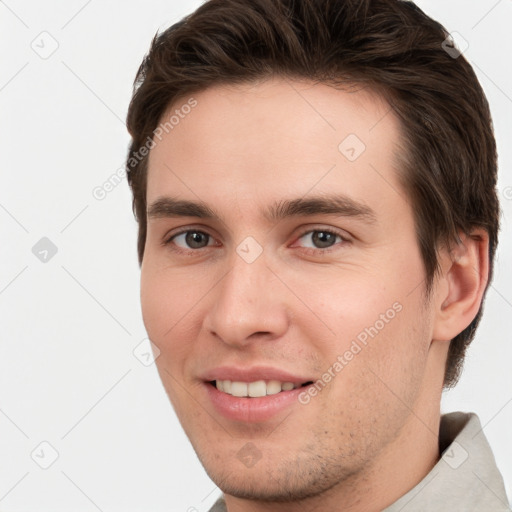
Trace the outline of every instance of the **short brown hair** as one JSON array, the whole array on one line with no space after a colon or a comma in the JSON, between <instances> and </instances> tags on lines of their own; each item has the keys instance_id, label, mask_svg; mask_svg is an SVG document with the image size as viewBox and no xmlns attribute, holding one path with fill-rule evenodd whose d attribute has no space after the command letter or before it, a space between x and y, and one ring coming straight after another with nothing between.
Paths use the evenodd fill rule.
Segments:
<instances>
[{"instance_id":1,"label":"short brown hair","mask_svg":"<svg viewBox=\"0 0 512 512\"><path fill-rule=\"evenodd\" d=\"M147 226L146 210L147 150L142 158L140 150L151 141L164 113L179 99L218 84L248 83L276 75L328 84L357 84L377 90L393 108L401 123L406 151L402 157L401 181L413 204L418 242L425 268L427 293L439 268L437 251L440 246L457 240L460 232L467 234L474 228L484 228L489 234L490 283L497 244L500 209L496 190L497 174L496 146L488 102L472 68L463 56L445 49L449 34L443 26L430 18L412 2L401 0L208 0L194 12L155 37L137 73L126 124L132 139L126 165L128 180L133 193L133 211L139 224L138 245L139 265L143 259ZM466 349L473 338L482 314L482 306L472 323L451 341L443 386L453 387L459 378Z\"/></svg>"}]
</instances>

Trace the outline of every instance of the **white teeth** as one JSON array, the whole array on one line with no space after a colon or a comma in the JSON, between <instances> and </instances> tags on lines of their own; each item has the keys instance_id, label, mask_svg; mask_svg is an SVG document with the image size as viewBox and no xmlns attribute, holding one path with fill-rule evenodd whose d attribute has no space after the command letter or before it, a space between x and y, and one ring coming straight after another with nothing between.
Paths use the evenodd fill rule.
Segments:
<instances>
[{"instance_id":1,"label":"white teeth","mask_svg":"<svg viewBox=\"0 0 512 512\"><path fill-rule=\"evenodd\" d=\"M232 382L228 380L224 380L223 382L222 380L223 386L223 391L227 393L231 393L231 386Z\"/></svg>"},{"instance_id":2,"label":"white teeth","mask_svg":"<svg viewBox=\"0 0 512 512\"><path fill-rule=\"evenodd\" d=\"M267 390L266 391L267 395L271 395L279 393L281 390L281 383L278 381L272 380L274 381L269 381L266 386L267 386Z\"/></svg>"},{"instance_id":3,"label":"white teeth","mask_svg":"<svg viewBox=\"0 0 512 512\"><path fill-rule=\"evenodd\" d=\"M233 396L240 397L244 397L248 396L248 384L243 382L235 382L237 381L231 383L231 393Z\"/></svg>"},{"instance_id":4,"label":"white teeth","mask_svg":"<svg viewBox=\"0 0 512 512\"><path fill-rule=\"evenodd\" d=\"M248 395L251 397L261 397L266 396L267 392L266 385L265 381L257 381L248 384Z\"/></svg>"},{"instance_id":5,"label":"white teeth","mask_svg":"<svg viewBox=\"0 0 512 512\"><path fill-rule=\"evenodd\" d=\"M282 382L274 380L268 381L261 380L249 383L237 381L223 380L216 380L216 386L218 390L236 397L263 397L267 395L273 395L283 391L288 391L301 386L299 383L295 385L290 382Z\"/></svg>"}]
</instances>

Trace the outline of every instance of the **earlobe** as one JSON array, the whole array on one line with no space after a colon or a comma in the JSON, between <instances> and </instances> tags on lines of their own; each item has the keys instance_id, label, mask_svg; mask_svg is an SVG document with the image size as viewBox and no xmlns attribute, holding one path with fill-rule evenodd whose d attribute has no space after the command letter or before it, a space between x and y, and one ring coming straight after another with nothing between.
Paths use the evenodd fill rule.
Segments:
<instances>
[{"instance_id":1,"label":"earlobe","mask_svg":"<svg viewBox=\"0 0 512 512\"><path fill-rule=\"evenodd\" d=\"M480 308L484 293L487 285L489 269L489 237L485 230L479 229L473 231L469 236L461 235L461 241L451 246L450 251L445 251L440 255L442 272L438 279L435 319L433 339L437 340L450 341L467 327L476 316Z\"/></svg>"}]
</instances>

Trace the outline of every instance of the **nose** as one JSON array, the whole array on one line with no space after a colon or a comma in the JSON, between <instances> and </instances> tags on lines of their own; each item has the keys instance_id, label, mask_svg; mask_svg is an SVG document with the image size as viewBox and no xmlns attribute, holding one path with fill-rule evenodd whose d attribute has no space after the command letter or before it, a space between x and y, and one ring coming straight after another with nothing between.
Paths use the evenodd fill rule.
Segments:
<instances>
[{"instance_id":1,"label":"nose","mask_svg":"<svg viewBox=\"0 0 512 512\"><path fill-rule=\"evenodd\" d=\"M269 341L281 337L287 330L289 320L286 301L286 290L275 274L267 265L263 254L254 262L248 263L236 254L230 260L230 266L227 272L214 289L210 297L210 307L204 319L204 326L210 334L216 336L225 343L234 347L243 347L257 340L265 340Z\"/></svg>"}]
</instances>

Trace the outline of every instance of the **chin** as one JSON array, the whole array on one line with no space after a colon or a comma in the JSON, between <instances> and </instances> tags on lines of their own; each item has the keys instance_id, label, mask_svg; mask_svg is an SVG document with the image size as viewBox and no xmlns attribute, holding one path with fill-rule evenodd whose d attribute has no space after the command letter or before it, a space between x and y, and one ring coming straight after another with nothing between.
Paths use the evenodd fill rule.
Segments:
<instances>
[{"instance_id":1,"label":"chin","mask_svg":"<svg viewBox=\"0 0 512 512\"><path fill-rule=\"evenodd\" d=\"M244 445L247 449L238 451L228 450L224 453L214 452L207 450L202 453L196 453L210 479L226 494L241 499L265 502L288 503L313 498L326 492L354 475L357 471L350 471L331 460L326 460L318 455L310 454L305 454L301 457L294 456L286 459L284 453L279 450L271 451L271 458L262 455L261 459L256 460L257 454L252 452L250 440ZM232 439L230 445L238 440Z\"/></svg>"},{"instance_id":2,"label":"chin","mask_svg":"<svg viewBox=\"0 0 512 512\"><path fill-rule=\"evenodd\" d=\"M262 475L261 472L253 473L249 470L236 474L222 470L216 470L210 471L207 470L208 475L224 493L237 498L255 501L268 502L290 502L307 499L326 491L313 482L308 482L304 481L295 484L284 479L275 480L268 475Z\"/></svg>"}]
</instances>

